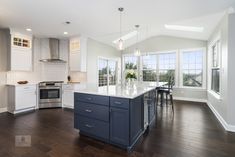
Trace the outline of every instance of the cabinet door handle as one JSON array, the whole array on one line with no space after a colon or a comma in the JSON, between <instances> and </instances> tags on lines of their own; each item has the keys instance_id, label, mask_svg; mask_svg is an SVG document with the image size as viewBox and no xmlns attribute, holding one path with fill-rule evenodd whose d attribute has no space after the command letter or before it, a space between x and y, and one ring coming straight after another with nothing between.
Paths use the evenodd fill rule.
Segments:
<instances>
[{"instance_id":1,"label":"cabinet door handle","mask_svg":"<svg viewBox=\"0 0 235 157\"><path fill-rule=\"evenodd\" d=\"M119 105L123 103L116 101L114 103Z\"/></svg>"},{"instance_id":2,"label":"cabinet door handle","mask_svg":"<svg viewBox=\"0 0 235 157\"><path fill-rule=\"evenodd\" d=\"M91 100L93 99L89 97L87 98L86 99L90 101Z\"/></svg>"},{"instance_id":3,"label":"cabinet door handle","mask_svg":"<svg viewBox=\"0 0 235 157\"><path fill-rule=\"evenodd\" d=\"M88 128L93 128L94 126L88 124L84 125Z\"/></svg>"},{"instance_id":4,"label":"cabinet door handle","mask_svg":"<svg viewBox=\"0 0 235 157\"><path fill-rule=\"evenodd\" d=\"M86 109L85 112L91 113L92 111L93 110Z\"/></svg>"}]
</instances>

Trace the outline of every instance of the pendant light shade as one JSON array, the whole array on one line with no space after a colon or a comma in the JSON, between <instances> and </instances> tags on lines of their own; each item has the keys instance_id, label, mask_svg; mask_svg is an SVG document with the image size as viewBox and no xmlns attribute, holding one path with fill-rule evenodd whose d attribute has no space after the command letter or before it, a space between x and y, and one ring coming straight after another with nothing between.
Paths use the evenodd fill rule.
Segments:
<instances>
[{"instance_id":1,"label":"pendant light shade","mask_svg":"<svg viewBox=\"0 0 235 157\"><path fill-rule=\"evenodd\" d=\"M124 45L122 37L122 13L124 10L124 8L120 7L121 8L118 8L119 13L120 11L120 38L118 42L118 48L119 50L123 50L124 46Z\"/></svg>"},{"instance_id":2,"label":"pendant light shade","mask_svg":"<svg viewBox=\"0 0 235 157\"><path fill-rule=\"evenodd\" d=\"M120 37L119 43L118 41L118 46L119 50L123 50L123 41Z\"/></svg>"},{"instance_id":3,"label":"pendant light shade","mask_svg":"<svg viewBox=\"0 0 235 157\"><path fill-rule=\"evenodd\" d=\"M141 54L140 50L137 48L135 50L135 56L140 56Z\"/></svg>"}]
</instances>

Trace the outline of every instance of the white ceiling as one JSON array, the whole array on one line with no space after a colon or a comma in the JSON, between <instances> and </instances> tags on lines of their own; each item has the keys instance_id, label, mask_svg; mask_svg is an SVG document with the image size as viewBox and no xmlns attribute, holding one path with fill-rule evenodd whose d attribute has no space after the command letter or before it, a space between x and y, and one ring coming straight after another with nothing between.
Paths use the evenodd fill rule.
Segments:
<instances>
[{"instance_id":1,"label":"white ceiling","mask_svg":"<svg viewBox=\"0 0 235 157\"><path fill-rule=\"evenodd\" d=\"M225 10L229 8L235 1L235 0L0 0L0 26L13 28L20 31L25 31L26 28L30 28L34 31L32 33L37 36L48 37L56 37L60 38L78 35L85 35L101 42L114 46L116 46L111 42L119 37L119 13L117 10L118 7L124 7L123 20L123 26L124 34L134 30L134 25L139 24L141 27L140 36L140 40L143 40L149 37L157 35L168 35L207 40L216 25L223 15ZM163 24L174 24L192 26L200 26L205 28L204 33L192 33L166 30ZM136 39L135 38L125 42L126 47L135 43ZM71 25L65 25L64 21L71 21ZM68 36L63 35L64 31L70 32Z\"/></svg>"}]
</instances>

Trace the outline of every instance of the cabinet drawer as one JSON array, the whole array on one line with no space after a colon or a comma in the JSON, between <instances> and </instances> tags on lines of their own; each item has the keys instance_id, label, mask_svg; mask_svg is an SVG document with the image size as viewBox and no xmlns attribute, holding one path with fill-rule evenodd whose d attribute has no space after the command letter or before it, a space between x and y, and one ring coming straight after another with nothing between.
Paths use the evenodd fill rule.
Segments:
<instances>
[{"instance_id":1,"label":"cabinet drawer","mask_svg":"<svg viewBox=\"0 0 235 157\"><path fill-rule=\"evenodd\" d=\"M73 90L74 88L75 87L71 84L65 84L62 86L63 90Z\"/></svg>"},{"instance_id":2,"label":"cabinet drawer","mask_svg":"<svg viewBox=\"0 0 235 157\"><path fill-rule=\"evenodd\" d=\"M18 86L16 87L16 91L31 91L35 92L36 90L36 85L26 85L22 86Z\"/></svg>"},{"instance_id":3,"label":"cabinet drawer","mask_svg":"<svg viewBox=\"0 0 235 157\"><path fill-rule=\"evenodd\" d=\"M100 105L92 104L79 101L77 103L76 101L75 108L75 113L77 113L77 114L91 118L94 118L100 120L107 121L108 123L109 119L109 107Z\"/></svg>"},{"instance_id":4,"label":"cabinet drawer","mask_svg":"<svg viewBox=\"0 0 235 157\"><path fill-rule=\"evenodd\" d=\"M111 97L110 100L110 104L112 107L116 107L120 108L129 109L129 99L123 98L119 98Z\"/></svg>"},{"instance_id":5,"label":"cabinet drawer","mask_svg":"<svg viewBox=\"0 0 235 157\"><path fill-rule=\"evenodd\" d=\"M107 139L109 138L109 123L108 123L101 121L93 119L88 118L81 116L75 116L75 118L77 118L75 125L76 126L77 126L80 131L86 133L87 133L100 138Z\"/></svg>"},{"instance_id":6,"label":"cabinet drawer","mask_svg":"<svg viewBox=\"0 0 235 157\"><path fill-rule=\"evenodd\" d=\"M108 106L109 104L109 97L107 96L94 95L79 93L75 93L75 102L78 101L86 102L88 103L92 103L104 105Z\"/></svg>"}]
</instances>

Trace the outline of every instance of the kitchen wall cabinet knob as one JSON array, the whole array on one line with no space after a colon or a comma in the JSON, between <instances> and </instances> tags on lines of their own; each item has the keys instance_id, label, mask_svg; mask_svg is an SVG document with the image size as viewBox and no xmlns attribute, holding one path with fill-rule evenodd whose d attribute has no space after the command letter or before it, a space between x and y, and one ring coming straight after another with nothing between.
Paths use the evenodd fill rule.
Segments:
<instances>
[{"instance_id":1,"label":"kitchen wall cabinet knob","mask_svg":"<svg viewBox=\"0 0 235 157\"><path fill-rule=\"evenodd\" d=\"M92 100L92 98L88 97L87 100Z\"/></svg>"}]
</instances>

